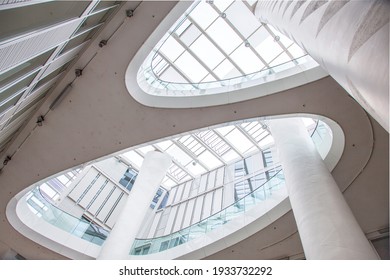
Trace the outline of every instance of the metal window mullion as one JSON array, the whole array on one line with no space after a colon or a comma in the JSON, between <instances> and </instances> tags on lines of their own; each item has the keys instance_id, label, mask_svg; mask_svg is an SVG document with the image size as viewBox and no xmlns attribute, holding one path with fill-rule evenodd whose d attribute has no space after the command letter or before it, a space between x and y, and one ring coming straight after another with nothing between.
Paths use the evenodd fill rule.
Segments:
<instances>
[{"instance_id":1,"label":"metal window mullion","mask_svg":"<svg viewBox=\"0 0 390 280\"><path fill-rule=\"evenodd\" d=\"M206 37L225 57L225 59L227 59L243 76L247 74L231 59L229 54L228 54L213 40L211 36L207 34L205 30L203 30L189 15L188 18Z\"/></svg>"},{"instance_id":2,"label":"metal window mullion","mask_svg":"<svg viewBox=\"0 0 390 280\"><path fill-rule=\"evenodd\" d=\"M195 175L190 172L190 171L174 158L172 156L172 159L173 163L183 170L185 173L193 179L195 178ZM155 149L161 152L165 152L163 151L156 146L154 145L152 145ZM167 175L171 175L169 174L167 173ZM174 180L175 182L177 181L175 180ZM177 184L179 183L178 181Z\"/></svg>"},{"instance_id":3,"label":"metal window mullion","mask_svg":"<svg viewBox=\"0 0 390 280\"><path fill-rule=\"evenodd\" d=\"M106 197L97 210L94 215L94 218L98 218L97 217L103 208L106 204L109 199L116 188L116 185L113 185L112 189L110 191L107 195Z\"/></svg>"},{"instance_id":4,"label":"metal window mullion","mask_svg":"<svg viewBox=\"0 0 390 280\"><path fill-rule=\"evenodd\" d=\"M204 165L204 164L197 160L197 156L194 154L185 146L179 142L175 140L172 140L172 142L173 142L183 151L193 159L193 161L194 161L198 163L208 172L210 171L209 168Z\"/></svg>"},{"instance_id":5,"label":"metal window mullion","mask_svg":"<svg viewBox=\"0 0 390 280\"><path fill-rule=\"evenodd\" d=\"M239 150L237 150L232 143L216 130L212 129L214 133L215 133L229 146L231 150L234 150L243 160L244 156Z\"/></svg>"},{"instance_id":6,"label":"metal window mullion","mask_svg":"<svg viewBox=\"0 0 390 280\"><path fill-rule=\"evenodd\" d=\"M196 59L208 72L211 75L217 80L220 80L220 78L215 74L211 68L210 68L188 47L187 46L187 45L183 43L178 35L174 33L171 34L171 35L185 50L186 51ZM207 77L207 75L201 79L202 80L206 77Z\"/></svg>"},{"instance_id":7,"label":"metal window mullion","mask_svg":"<svg viewBox=\"0 0 390 280\"><path fill-rule=\"evenodd\" d=\"M265 61L265 60L257 51L249 42L249 47L251 50L255 55L257 57L260 59L266 68L270 68L269 64ZM261 26L258 28L247 37L249 38L257 31L263 26ZM247 39L243 39L246 41L247 41ZM242 38L244 38L243 35ZM237 31L238 33L238 30Z\"/></svg>"},{"instance_id":8,"label":"metal window mullion","mask_svg":"<svg viewBox=\"0 0 390 280\"><path fill-rule=\"evenodd\" d=\"M246 0L242 0L243 4L245 4L249 10L253 13L254 11L254 5L255 7L254 3L252 7Z\"/></svg>"},{"instance_id":9,"label":"metal window mullion","mask_svg":"<svg viewBox=\"0 0 390 280\"><path fill-rule=\"evenodd\" d=\"M232 29L241 39L244 42L248 41L247 40L235 26L229 21L227 17L224 18L224 20ZM249 44L249 47L254 54L258 57L267 68L269 68L269 66L268 64L254 48ZM221 12L214 4L212 5L211 5L214 9L214 10L220 14ZM261 25L249 35L248 38L253 35L256 31L260 29L262 25Z\"/></svg>"},{"instance_id":10,"label":"metal window mullion","mask_svg":"<svg viewBox=\"0 0 390 280\"><path fill-rule=\"evenodd\" d=\"M172 180L177 184L179 183L179 180L174 176L168 172L166 174L167 178L168 177ZM142 157L145 158L145 154L137 149L135 149L134 152L135 152ZM177 166L176 161L174 161L174 162ZM156 146L155 149L158 149ZM162 150L161 152L163 152Z\"/></svg>"},{"instance_id":11,"label":"metal window mullion","mask_svg":"<svg viewBox=\"0 0 390 280\"><path fill-rule=\"evenodd\" d=\"M99 189L92 198L85 208L88 212L89 210L89 209L96 200L97 198L106 186L108 184L109 180L110 179L106 179L102 185L101 185Z\"/></svg>"},{"instance_id":12,"label":"metal window mullion","mask_svg":"<svg viewBox=\"0 0 390 280\"><path fill-rule=\"evenodd\" d=\"M170 66L181 75L183 79L184 79L190 84L194 84L194 82L184 73L169 59L162 53L158 51L157 52L169 65ZM156 76L160 81L165 82L162 80L160 80L160 75L156 75L155 73ZM164 70L161 74L163 74Z\"/></svg>"},{"instance_id":13,"label":"metal window mullion","mask_svg":"<svg viewBox=\"0 0 390 280\"><path fill-rule=\"evenodd\" d=\"M219 154L211 148L205 143L203 142L201 138L200 138L194 134L193 137L205 148L215 156L219 160L225 165L227 164L225 160L223 160Z\"/></svg>"},{"instance_id":14,"label":"metal window mullion","mask_svg":"<svg viewBox=\"0 0 390 280\"><path fill-rule=\"evenodd\" d=\"M288 50L280 41L279 39L277 42L279 45L283 50L290 58L292 60L296 59L293 56ZM275 38L275 34L273 32L268 26L267 24L263 24L264 27L270 35L274 38Z\"/></svg>"},{"instance_id":15,"label":"metal window mullion","mask_svg":"<svg viewBox=\"0 0 390 280\"><path fill-rule=\"evenodd\" d=\"M262 150L260 146L256 140L244 129L239 125L236 125L236 127L250 142L256 146L259 151L263 151Z\"/></svg>"}]
</instances>

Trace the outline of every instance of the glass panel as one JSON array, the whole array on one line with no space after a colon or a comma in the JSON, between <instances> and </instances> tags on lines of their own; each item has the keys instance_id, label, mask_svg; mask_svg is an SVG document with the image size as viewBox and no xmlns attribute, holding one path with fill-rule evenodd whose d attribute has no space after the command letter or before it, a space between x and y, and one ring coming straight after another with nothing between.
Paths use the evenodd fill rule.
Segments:
<instances>
[{"instance_id":1,"label":"glass panel","mask_svg":"<svg viewBox=\"0 0 390 280\"><path fill-rule=\"evenodd\" d=\"M186 19L180 24L179 25L179 26L174 29L176 34L179 36L182 36L183 32L185 32L191 24L191 22L187 19ZM179 22L182 20L178 20Z\"/></svg>"},{"instance_id":2,"label":"glass panel","mask_svg":"<svg viewBox=\"0 0 390 280\"><path fill-rule=\"evenodd\" d=\"M184 52L184 48L171 36L169 36L162 46L159 51L165 55L169 60L174 61Z\"/></svg>"},{"instance_id":3,"label":"glass panel","mask_svg":"<svg viewBox=\"0 0 390 280\"><path fill-rule=\"evenodd\" d=\"M240 68L247 74L253 73L257 71L260 71L264 66L264 65L260 59L251 51L251 49L242 44L240 47L231 54L231 57Z\"/></svg>"},{"instance_id":4,"label":"glass panel","mask_svg":"<svg viewBox=\"0 0 390 280\"><path fill-rule=\"evenodd\" d=\"M195 41L191 47L191 50L211 69L212 69L220 63L224 58L223 54L207 39L205 35L202 35Z\"/></svg>"},{"instance_id":5,"label":"glass panel","mask_svg":"<svg viewBox=\"0 0 390 280\"><path fill-rule=\"evenodd\" d=\"M225 11L225 9L229 7L234 1L235 0L214 0L214 3L217 8L221 11Z\"/></svg>"},{"instance_id":6,"label":"glass panel","mask_svg":"<svg viewBox=\"0 0 390 280\"><path fill-rule=\"evenodd\" d=\"M267 63L274 59L276 57L281 53L283 52L282 48L279 45L274 39L273 37L269 37L266 39L260 44L256 47L255 48L258 53L262 56Z\"/></svg>"},{"instance_id":7,"label":"glass panel","mask_svg":"<svg viewBox=\"0 0 390 280\"><path fill-rule=\"evenodd\" d=\"M202 83L213 82L218 81L210 74L208 75L201 81Z\"/></svg>"},{"instance_id":8,"label":"glass panel","mask_svg":"<svg viewBox=\"0 0 390 280\"><path fill-rule=\"evenodd\" d=\"M165 71L160 75L159 75L161 80L170 82L169 81L177 83L187 83L187 80L179 73L172 67L167 67Z\"/></svg>"},{"instance_id":9,"label":"glass panel","mask_svg":"<svg viewBox=\"0 0 390 280\"><path fill-rule=\"evenodd\" d=\"M242 43L242 40L237 34L222 18L218 18L214 24L208 29L206 31L213 39L217 44L220 47L225 51L225 53L229 54Z\"/></svg>"},{"instance_id":10,"label":"glass panel","mask_svg":"<svg viewBox=\"0 0 390 280\"><path fill-rule=\"evenodd\" d=\"M196 26L192 24L181 36L180 39L188 46L190 46L201 34L201 32Z\"/></svg>"},{"instance_id":11,"label":"glass panel","mask_svg":"<svg viewBox=\"0 0 390 280\"><path fill-rule=\"evenodd\" d=\"M81 238L101 246L108 235L108 231L104 229L97 225L92 224L88 221L74 217L61 210L57 208L46 200L41 194L40 190L36 187L30 194L26 196L26 202L30 205L35 209L34 213L45 220L47 222L71 234Z\"/></svg>"},{"instance_id":12,"label":"glass panel","mask_svg":"<svg viewBox=\"0 0 390 280\"><path fill-rule=\"evenodd\" d=\"M299 57L304 55L306 53L296 44L291 45L288 49L288 50L293 56L294 57Z\"/></svg>"},{"instance_id":13,"label":"glass panel","mask_svg":"<svg viewBox=\"0 0 390 280\"><path fill-rule=\"evenodd\" d=\"M206 69L191 55L186 51L186 52L177 59L176 64L181 71L188 77L190 77L193 82L198 82L202 80L208 73Z\"/></svg>"},{"instance_id":14,"label":"glass panel","mask_svg":"<svg viewBox=\"0 0 390 280\"><path fill-rule=\"evenodd\" d=\"M205 29L219 16L217 12L213 9L211 8L209 4L204 2L200 2L190 15L197 23L201 28Z\"/></svg>"},{"instance_id":15,"label":"glass panel","mask_svg":"<svg viewBox=\"0 0 390 280\"><path fill-rule=\"evenodd\" d=\"M227 79L235 77L241 76L241 74L229 60L225 59L214 71L217 76L221 79Z\"/></svg>"},{"instance_id":16,"label":"glass panel","mask_svg":"<svg viewBox=\"0 0 390 280\"><path fill-rule=\"evenodd\" d=\"M216 158L211 152L207 151L206 151L199 155L198 159L206 166L211 170L222 165L223 165L221 161Z\"/></svg>"},{"instance_id":17,"label":"glass panel","mask_svg":"<svg viewBox=\"0 0 390 280\"><path fill-rule=\"evenodd\" d=\"M247 40L253 48L255 48L257 47L269 37L270 35L267 30L263 27L261 27L251 36L247 39Z\"/></svg>"},{"instance_id":18,"label":"glass panel","mask_svg":"<svg viewBox=\"0 0 390 280\"><path fill-rule=\"evenodd\" d=\"M287 62L291 61L291 58L284 52L277 57L269 64L270 66L271 67L283 64ZM291 64L286 64L286 67L290 68L296 65L293 63L289 63ZM278 72L282 70L282 68L280 68L279 67Z\"/></svg>"},{"instance_id":19,"label":"glass panel","mask_svg":"<svg viewBox=\"0 0 390 280\"><path fill-rule=\"evenodd\" d=\"M259 28L261 24L259 20L255 17L254 17L252 12L245 6L245 4L240 1L235 1L226 11L227 18L238 30L242 35L246 38L251 34L258 28Z\"/></svg>"},{"instance_id":20,"label":"glass panel","mask_svg":"<svg viewBox=\"0 0 390 280\"><path fill-rule=\"evenodd\" d=\"M235 148L238 150L242 153L244 153L253 146L252 142L250 142L248 138L242 134L239 130L235 129L225 137L235 146Z\"/></svg>"}]
</instances>

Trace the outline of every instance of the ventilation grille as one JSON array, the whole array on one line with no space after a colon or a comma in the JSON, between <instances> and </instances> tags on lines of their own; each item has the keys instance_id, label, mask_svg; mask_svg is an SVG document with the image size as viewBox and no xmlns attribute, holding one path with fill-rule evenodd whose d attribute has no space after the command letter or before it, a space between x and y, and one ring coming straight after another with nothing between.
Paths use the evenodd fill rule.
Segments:
<instances>
[{"instance_id":1,"label":"ventilation grille","mask_svg":"<svg viewBox=\"0 0 390 280\"><path fill-rule=\"evenodd\" d=\"M37 32L32 35L30 34L17 40L5 43L0 46L0 73L17 65L33 57L54 47L68 39L81 22L82 19L76 19L64 24L59 25L53 28L47 29L43 31Z\"/></svg>"}]
</instances>

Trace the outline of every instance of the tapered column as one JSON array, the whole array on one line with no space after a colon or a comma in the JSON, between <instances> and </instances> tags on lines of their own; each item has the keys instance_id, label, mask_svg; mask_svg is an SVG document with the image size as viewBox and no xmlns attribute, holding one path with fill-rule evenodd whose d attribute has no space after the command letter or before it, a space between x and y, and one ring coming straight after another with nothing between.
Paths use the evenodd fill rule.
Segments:
<instances>
[{"instance_id":1,"label":"tapered column","mask_svg":"<svg viewBox=\"0 0 390 280\"><path fill-rule=\"evenodd\" d=\"M124 207L107 239L104 243L97 259L114 259L116 260L128 258L129 253L135 238L143 223L146 214L154 196L172 161L171 157L169 155L155 151L151 151L146 154L142 166L132 189Z\"/></svg>"},{"instance_id":2,"label":"tapered column","mask_svg":"<svg viewBox=\"0 0 390 280\"><path fill-rule=\"evenodd\" d=\"M304 250L307 259L378 259L377 255L365 236L345 200L338 186L319 155L301 119L289 119L271 120L270 125L271 132L274 138L285 177L290 201Z\"/></svg>"},{"instance_id":3,"label":"tapered column","mask_svg":"<svg viewBox=\"0 0 390 280\"><path fill-rule=\"evenodd\" d=\"M274 27L301 46L315 60L372 116L389 132L389 26L390 0L361 0L357 1L341 0L310 0L304 1L258 0L255 10L255 15L261 22L269 24Z\"/></svg>"}]
</instances>

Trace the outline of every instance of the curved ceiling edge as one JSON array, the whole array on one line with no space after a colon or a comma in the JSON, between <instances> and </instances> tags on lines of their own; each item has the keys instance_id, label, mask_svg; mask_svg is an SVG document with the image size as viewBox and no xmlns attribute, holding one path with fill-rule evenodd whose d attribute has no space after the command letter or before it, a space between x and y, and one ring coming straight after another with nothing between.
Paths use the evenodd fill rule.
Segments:
<instances>
[{"instance_id":1,"label":"curved ceiling edge","mask_svg":"<svg viewBox=\"0 0 390 280\"><path fill-rule=\"evenodd\" d=\"M126 69L125 78L125 85L130 95L138 102L146 106L160 108L194 108L205 107L228 104L247 100L280 92L312 82L328 76L328 73L311 59L306 63L282 72L277 75L269 82L265 76L265 83L255 85L257 80L251 81L229 87L223 87L212 89L212 94L192 95L190 90L182 96L159 96L148 93L148 89L152 87L144 80L139 83L138 76L139 70L145 60L161 39L181 15L185 12L192 2L183 1L178 3L164 19L149 37L138 51Z\"/></svg>"},{"instance_id":2,"label":"curved ceiling edge","mask_svg":"<svg viewBox=\"0 0 390 280\"><path fill-rule=\"evenodd\" d=\"M20 192L13 198L9 202L6 208L6 216L11 225L20 233L37 243L66 257L74 259L92 259L96 258L100 251L100 247L61 231L59 228L54 228L47 223L38 219L28 208L26 203L22 203L27 192L33 188L36 184ZM229 230L223 229L217 232L211 232L209 237L203 238L200 245L199 240L194 240L183 248L174 249L168 253L158 254L152 256L164 259L168 257L174 259L193 258L197 256L206 257L217 252L220 247L227 244L232 245L250 236L256 231L263 229L291 210L287 194L284 190L274 199L266 204L268 208L266 212L253 211L245 220L243 225L239 220L229 226ZM278 115L265 117L269 119L299 117L315 117L328 125L332 132L332 139L331 146L327 155L324 160L330 171L336 166L343 153L345 137L342 128L334 121L326 117L312 114L296 113L294 114ZM129 255L129 259L142 259L142 257ZM219 235L219 239L214 237ZM47 178L40 181L41 182L46 180Z\"/></svg>"}]
</instances>

